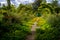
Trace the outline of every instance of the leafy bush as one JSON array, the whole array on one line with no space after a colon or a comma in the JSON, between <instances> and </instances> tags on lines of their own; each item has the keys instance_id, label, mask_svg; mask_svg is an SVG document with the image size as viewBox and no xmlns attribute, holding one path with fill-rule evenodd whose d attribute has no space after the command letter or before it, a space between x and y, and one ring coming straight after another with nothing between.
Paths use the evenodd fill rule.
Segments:
<instances>
[{"instance_id":1,"label":"leafy bush","mask_svg":"<svg viewBox=\"0 0 60 40\"><path fill-rule=\"evenodd\" d=\"M57 27L55 28L60 27L60 15L50 15L47 19L48 24L49 24L53 27Z\"/></svg>"},{"instance_id":2,"label":"leafy bush","mask_svg":"<svg viewBox=\"0 0 60 40\"><path fill-rule=\"evenodd\" d=\"M60 28L60 23L59 19L60 21L60 16L52 15L49 16L45 19L47 20L45 24L43 24L40 28L36 30L36 35L35 40L59 40L60 38L60 30L59 32ZM41 26L41 23L40 24Z\"/></svg>"},{"instance_id":3,"label":"leafy bush","mask_svg":"<svg viewBox=\"0 0 60 40\"><path fill-rule=\"evenodd\" d=\"M29 32L30 34L30 28L26 25L20 25L23 23L18 22L20 23L12 22L10 21L12 20L8 20L4 21L3 19L4 15L0 14L1 15L0 18L0 39L3 40L25 40L26 37ZM11 16L11 18L12 18L12 17ZM8 17L8 19L9 19L9 18ZM16 21L16 20L15 19L15 21Z\"/></svg>"},{"instance_id":4,"label":"leafy bush","mask_svg":"<svg viewBox=\"0 0 60 40\"><path fill-rule=\"evenodd\" d=\"M47 30L37 29L36 38L35 40L59 40L59 33L60 33L57 28L54 28L49 30L45 29Z\"/></svg>"}]
</instances>

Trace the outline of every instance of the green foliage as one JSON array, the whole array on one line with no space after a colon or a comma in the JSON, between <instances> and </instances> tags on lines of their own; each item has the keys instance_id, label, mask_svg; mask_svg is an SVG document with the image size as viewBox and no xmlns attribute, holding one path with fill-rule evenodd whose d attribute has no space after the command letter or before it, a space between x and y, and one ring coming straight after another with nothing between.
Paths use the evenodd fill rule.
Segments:
<instances>
[{"instance_id":1,"label":"green foliage","mask_svg":"<svg viewBox=\"0 0 60 40\"><path fill-rule=\"evenodd\" d=\"M28 4L26 5L20 4L19 7L15 7L15 6L10 4L10 0L7 0L7 2L8 6L2 5L4 6L0 8L1 9L0 12L0 40L25 40L27 35L30 34L31 30L31 28L35 21L36 22L37 20L37 24L38 28L36 30L36 35L35 40L59 40L60 38L60 9L57 5L55 8L55 5L51 5L54 3L50 4L46 3L45 4L46 0L42 1L44 0L36 0L34 4L33 2L33 6L32 4ZM57 14L56 15L56 13L57 13ZM58 13L59 13L59 14L58 15Z\"/></svg>"},{"instance_id":2,"label":"green foliage","mask_svg":"<svg viewBox=\"0 0 60 40\"><path fill-rule=\"evenodd\" d=\"M60 27L60 20L59 22L60 18L60 15L50 15L47 20L48 20L48 23L53 27Z\"/></svg>"},{"instance_id":3,"label":"green foliage","mask_svg":"<svg viewBox=\"0 0 60 40\"><path fill-rule=\"evenodd\" d=\"M10 23L8 20L7 22L4 22L2 14L2 13L0 18L1 18L1 21L0 21L0 34L1 36L0 37L1 40L6 40L6 39L8 40L25 40L25 38L27 34L30 33L30 30L29 27L25 25L21 25L20 23L15 23L15 22L14 23ZM11 20L10 20L11 21ZM2 37L2 38L1 38ZM8 38L8 39L7 39Z\"/></svg>"},{"instance_id":4,"label":"green foliage","mask_svg":"<svg viewBox=\"0 0 60 40\"><path fill-rule=\"evenodd\" d=\"M59 16L53 15L50 14L46 19L47 20L45 24L41 25L40 23L40 28L36 30L36 38L35 36L36 39L34 40L59 40L60 33L59 29L60 31L60 23L59 19L60 21L60 16L58 15Z\"/></svg>"},{"instance_id":5,"label":"green foliage","mask_svg":"<svg viewBox=\"0 0 60 40\"><path fill-rule=\"evenodd\" d=\"M59 40L59 33L60 33L57 28L51 28L50 30L48 29L44 30L40 29L37 29L37 34L36 32L37 37L36 35L36 40Z\"/></svg>"},{"instance_id":6,"label":"green foliage","mask_svg":"<svg viewBox=\"0 0 60 40\"><path fill-rule=\"evenodd\" d=\"M41 13L45 11L46 12L54 14L54 8L52 8L52 6L48 4L41 4L41 5L38 9L38 11L41 11Z\"/></svg>"},{"instance_id":7,"label":"green foliage","mask_svg":"<svg viewBox=\"0 0 60 40\"><path fill-rule=\"evenodd\" d=\"M27 35L30 34L31 30L30 31L31 26L33 23L28 23L31 21L32 22L31 19L32 19L36 16L33 15L33 11L30 10L32 9L30 5L29 8L27 4L27 6L23 5L23 6L24 7L20 6L17 8L16 8L12 5L10 5L11 9L9 10L8 11L8 6L3 7L5 6L3 6L0 11L0 36L1 34L0 39L3 40L25 40ZM21 9L19 9L20 7ZM23 8L21 8L21 7L22 7ZM1 39L1 37L2 37L2 38Z\"/></svg>"}]
</instances>

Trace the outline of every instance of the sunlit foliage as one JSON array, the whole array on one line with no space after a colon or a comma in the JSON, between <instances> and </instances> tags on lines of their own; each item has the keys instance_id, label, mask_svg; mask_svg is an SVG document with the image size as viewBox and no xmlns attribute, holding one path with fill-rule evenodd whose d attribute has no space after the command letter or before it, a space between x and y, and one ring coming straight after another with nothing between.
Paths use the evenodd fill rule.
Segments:
<instances>
[{"instance_id":1,"label":"sunlit foliage","mask_svg":"<svg viewBox=\"0 0 60 40\"><path fill-rule=\"evenodd\" d=\"M0 40L25 40L27 35L31 33L32 24L33 26L35 21L36 22L38 23L36 24L38 28L36 29L36 33L35 40L59 40L60 38L60 7L56 6L58 5L53 5L57 3L58 2L54 1L51 3L46 3L46 0L45 1L41 0L36 0L34 3L30 4L25 4L27 5L21 4L17 7L13 6L15 5L10 4L10 0L7 0L7 4L9 4L7 6L3 5L0 9Z\"/></svg>"}]
</instances>

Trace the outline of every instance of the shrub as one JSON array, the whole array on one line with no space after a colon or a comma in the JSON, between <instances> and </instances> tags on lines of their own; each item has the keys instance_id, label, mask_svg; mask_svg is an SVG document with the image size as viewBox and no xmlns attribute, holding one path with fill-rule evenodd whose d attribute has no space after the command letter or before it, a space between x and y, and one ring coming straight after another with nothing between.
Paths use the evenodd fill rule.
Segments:
<instances>
[{"instance_id":1,"label":"shrub","mask_svg":"<svg viewBox=\"0 0 60 40\"><path fill-rule=\"evenodd\" d=\"M3 18L4 15L1 14L0 19L0 40L25 40L26 37L29 32L30 34L30 28L26 25L21 25L20 21L19 23L14 22L12 23L13 22L10 23L11 20L4 21ZM8 19L9 19L9 18L8 17Z\"/></svg>"},{"instance_id":2,"label":"shrub","mask_svg":"<svg viewBox=\"0 0 60 40\"><path fill-rule=\"evenodd\" d=\"M36 35L35 40L59 40L60 38L60 30L59 32L60 28L60 23L59 19L60 21L60 16L57 16L53 14L53 15L48 16L46 19L46 23L42 25L39 29L36 30Z\"/></svg>"}]
</instances>

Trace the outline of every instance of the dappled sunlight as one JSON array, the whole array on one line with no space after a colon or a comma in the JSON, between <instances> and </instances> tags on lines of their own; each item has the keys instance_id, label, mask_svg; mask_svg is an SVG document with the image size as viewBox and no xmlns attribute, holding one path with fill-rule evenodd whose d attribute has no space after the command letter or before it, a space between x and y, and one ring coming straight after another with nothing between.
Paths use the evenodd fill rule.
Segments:
<instances>
[{"instance_id":1,"label":"dappled sunlight","mask_svg":"<svg viewBox=\"0 0 60 40\"><path fill-rule=\"evenodd\" d=\"M56 1L52 1L52 3L47 3L46 0L35 0L34 3L22 4L24 3L20 4L19 5L18 7L14 5L11 4L11 0L6 0L8 5L7 6L3 4L3 5L4 6L0 7L0 40L60 40L60 7L58 3L58 1L54 0ZM26 0L24 1L27 3ZM16 0L12 0L14 1ZM0 5L1 6L1 2Z\"/></svg>"}]
</instances>

